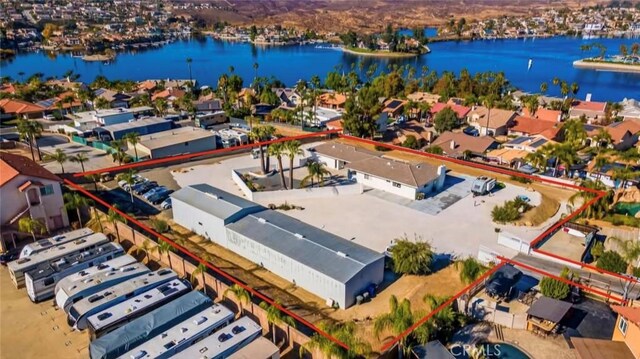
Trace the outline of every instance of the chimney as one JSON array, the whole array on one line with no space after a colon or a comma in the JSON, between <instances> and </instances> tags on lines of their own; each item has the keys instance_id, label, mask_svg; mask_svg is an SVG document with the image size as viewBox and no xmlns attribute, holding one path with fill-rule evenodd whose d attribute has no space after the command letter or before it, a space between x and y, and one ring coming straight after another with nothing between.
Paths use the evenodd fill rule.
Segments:
<instances>
[{"instance_id":1,"label":"chimney","mask_svg":"<svg viewBox=\"0 0 640 359\"><path fill-rule=\"evenodd\" d=\"M453 150L456 148L456 144L454 140L453 139L450 143L450 149Z\"/></svg>"},{"instance_id":2,"label":"chimney","mask_svg":"<svg viewBox=\"0 0 640 359\"><path fill-rule=\"evenodd\" d=\"M442 165L438 166L437 171L438 177L435 184L435 190L438 191L442 190L446 177L446 166Z\"/></svg>"}]
</instances>

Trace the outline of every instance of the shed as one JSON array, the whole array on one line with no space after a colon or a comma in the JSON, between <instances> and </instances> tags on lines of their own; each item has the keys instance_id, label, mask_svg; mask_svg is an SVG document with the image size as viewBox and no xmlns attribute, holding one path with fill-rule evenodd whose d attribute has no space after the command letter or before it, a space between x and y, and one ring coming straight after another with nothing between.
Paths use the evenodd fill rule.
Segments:
<instances>
[{"instance_id":1,"label":"shed","mask_svg":"<svg viewBox=\"0 0 640 359\"><path fill-rule=\"evenodd\" d=\"M534 302L527 312L528 316L528 329L536 332L536 328L541 330L546 333L552 332L569 311L573 304L544 296Z\"/></svg>"},{"instance_id":2,"label":"shed","mask_svg":"<svg viewBox=\"0 0 640 359\"><path fill-rule=\"evenodd\" d=\"M162 118L153 117L151 118L144 118L137 120L105 126L102 128L111 134L112 139L117 140L121 139L128 133L136 132L139 135L145 135L172 129L173 122Z\"/></svg>"}]
</instances>

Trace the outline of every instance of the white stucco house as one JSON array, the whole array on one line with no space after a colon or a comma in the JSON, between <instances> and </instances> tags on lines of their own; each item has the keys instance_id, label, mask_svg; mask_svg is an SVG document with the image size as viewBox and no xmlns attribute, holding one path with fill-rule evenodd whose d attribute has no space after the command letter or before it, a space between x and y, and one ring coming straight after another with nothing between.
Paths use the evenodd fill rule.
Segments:
<instances>
[{"instance_id":1,"label":"white stucco house","mask_svg":"<svg viewBox=\"0 0 640 359\"><path fill-rule=\"evenodd\" d=\"M15 241L20 234L18 227L18 223L21 217L29 216L34 219L41 221L49 232L69 226L69 221L64 206L61 185L62 180L58 177L27 157L8 153L0 152L0 196L2 203L0 210L0 219L2 238L0 245L1 249L6 249L6 244L11 243L15 245Z\"/></svg>"}]
</instances>

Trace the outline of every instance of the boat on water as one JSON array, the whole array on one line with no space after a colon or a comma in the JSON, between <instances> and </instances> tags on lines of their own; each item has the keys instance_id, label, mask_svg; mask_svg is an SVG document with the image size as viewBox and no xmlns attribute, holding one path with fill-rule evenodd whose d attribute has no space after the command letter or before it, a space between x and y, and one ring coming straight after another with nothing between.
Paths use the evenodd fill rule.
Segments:
<instances>
[{"instance_id":1,"label":"boat on water","mask_svg":"<svg viewBox=\"0 0 640 359\"><path fill-rule=\"evenodd\" d=\"M529 59L528 64L528 69L526 70L530 70L532 66L533 62L533 60L531 59Z\"/></svg>"}]
</instances>

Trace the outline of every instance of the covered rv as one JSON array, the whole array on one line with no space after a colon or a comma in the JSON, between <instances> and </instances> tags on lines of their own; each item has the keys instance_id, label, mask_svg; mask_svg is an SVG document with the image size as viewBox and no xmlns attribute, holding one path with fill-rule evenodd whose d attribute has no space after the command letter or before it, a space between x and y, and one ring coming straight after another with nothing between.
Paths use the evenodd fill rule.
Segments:
<instances>
[{"instance_id":1,"label":"covered rv","mask_svg":"<svg viewBox=\"0 0 640 359\"><path fill-rule=\"evenodd\" d=\"M83 228L76 230L72 231L59 235L54 236L49 238L42 239L32 243L26 244L20 252L20 258L28 257L41 252L52 247L70 242L90 235L94 233L91 229L87 228Z\"/></svg>"}]
</instances>

